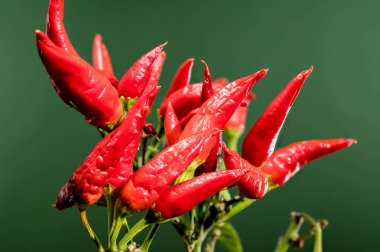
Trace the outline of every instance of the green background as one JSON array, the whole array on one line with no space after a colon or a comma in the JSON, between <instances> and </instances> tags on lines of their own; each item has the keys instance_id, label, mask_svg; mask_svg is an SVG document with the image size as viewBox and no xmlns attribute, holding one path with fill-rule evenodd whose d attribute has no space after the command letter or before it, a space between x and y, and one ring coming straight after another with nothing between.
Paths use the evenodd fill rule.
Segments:
<instances>
[{"instance_id":1,"label":"green background","mask_svg":"<svg viewBox=\"0 0 380 252\"><path fill-rule=\"evenodd\" d=\"M271 251L288 224L290 210L304 211L318 218L326 218L331 222L325 233L326 251L380 251L378 242L380 205L378 180L380 108L378 101L380 86L378 79L380 52L380 0L332 0L201 1L134 1L66 0L65 23L70 37L77 50L85 59L90 60L92 39L96 31L102 34L113 58L116 74L120 77L139 56L162 42L169 41L166 49L168 56L161 81L163 87L160 95L164 94L179 64L189 57L195 57L197 61L193 74L193 81L202 80L201 58L207 61L214 77L225 76L232 80L264 68L270 68L269 75L254 88L258 98L250 108L248 125L252 125L269 102L294 75L313 65L315 68L289 115L281 140L281 145L312 138L355 137L360 141L356 146L312 163L281 189L272 192L232 221L240 233L246 251ZM1 131L0 152L0 251L96 251L82 227L75 209L59 212L51 207L59 190L99 138L97 132L82 119L81 115L65 105L55 93L36 52L34 34L34 29L43 29L49 0L0 0L0 83ZM184 251L181 242L170 225L165 225L154 242L152 251ZM106 218L104 210L93 207L90 218L97 230L104 230ZM309 251L313 242L308 242L304 251Z\"/></svg>"}]
</instances>

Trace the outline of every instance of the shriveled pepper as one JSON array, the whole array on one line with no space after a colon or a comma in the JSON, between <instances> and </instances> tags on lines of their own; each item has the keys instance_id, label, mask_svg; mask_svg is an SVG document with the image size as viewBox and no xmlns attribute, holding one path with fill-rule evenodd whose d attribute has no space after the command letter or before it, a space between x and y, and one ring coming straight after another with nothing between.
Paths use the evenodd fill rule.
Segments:
<instances>
[{"instance_id":1,"label":"shriveled pepper","mask_svg":"<svg viewBox=\"0 0 380 252\"><path fill-rule=\"evenodd\" d=\"M123 109L116 90L105 76L101 74L94 68L81 58L70 54L57 46L42 32L38 30L36 32L37 48L42 61L52 81L54 87L59 96L68 104L73 106L84 115L85 119L91 124L99 127L103 127L117 122L122 115Z\"/></svg>"},{"instance_id":2,"label":"shriveled pepper","mask_svg":"<svg viewBox=\"0 0 380 252\"><path fill-rule=\"evenodd\" d=\"M155 211L158 212L163 219L173 218L181 215L189 211L194 207L211 196L225 188L230 186L237 182L241 177L249 171L249 169L237 169L235 170L228 170L211 172L175 185L166 190L157 201L155 205Z\"/></svg>"},{"instance_id":3,"label":"shriveled pepper","mask_svg":"<svg viewBox=\"0 0 380 252\"><path fill-rule=\"evenodd\" d=\"M275 99L271 102L264 112L249 131L243 141L242 148L242 157L244 158L257 167L261 166L269 156L273 153L277 139L283 124L297 96L301 89L304 82L313 70L312 66L310 69L301 73L291 80Z\"/></svg>"},{"instance_id":4,"label":"shriveled pepper","mask_svg":"<svg viewBox=\"0 0 380 252\"><path fill-rule=\"evenodd\" d=\"M103 187L109 184L116 189L127 180L133 172L133 167L132 163L137 151L141 130L150 107L158 91L158 87L152 87L148 90L145 90L140 98L131 108L127 113L124 119L117 129L113 131L100 141L80 165L71 177L69 181L61 190L56 202L55 207L60 210L71 206L75 203L90 205L96 203L102 195Z\"/></svg>"},{"instance_id":5,"label":"shriveled pepper","mask_svg":"<svg viewBox=\"0 0 380 252\"><path fill-rule=\"evenodd\" d=\"M171 94L177 90L187 86L189 85L191 77L191 71L193 66L194 60L195 59L191 58L187 60L179 67L179 68L176 73L170 86L164 98L164 100L168 98Z\"/></svg>"},{"instance_id":6,"label":"shriveled pepper","mask_svg":"<svg viewBox=\"0 0 380 252\"><path fill-rule=\"evenodd\" d=\"M258 199L263 197L266 193L268 188L268 180L265 173L260 170L252 165L246 160L240 157L240 155L235 151L229 150L224 143L223 146L223 156L225 165L227 170L244 169L249 169L249 172L243 175L237 183L238 188L241 194L246 197L254 199Z\"/></svg>"},{"instance_id":7,"label":"shriveled pepper","mask_svg":"<svg viewBox=\"0 0 380 252\"><path fill-rule=\"evenodd\" d=\"M102 40L102 36L100 34L96 34L93 41L93 48L92 55L93 65L96 69L107 77L112 84L113 86L117 88L118 84L118 79L115 77L112 64L111 58L108 51L106 46L103 42Z\"/></svg>"},{"instance_id":8,"label":"shriveled pepper","mask_svg":"<svg viewBox=\"0 0 380 252\"><path fill-rule=\"evenodd\" d=\"M355 139L343 139L335 139L313 140L303 141L295 143L275 151L271 157L267 160L262 168L262 171L270 176L272 184L282 185L297 173L303 166L312 161L319 158L333 153L337 151L348 147L357 142Z\"/></svg>"},{"instance_id":9,"label":"shriveled pepper","mask_svg":"<svg viewBox=\"0 0 380 252\"><path fill-rule=\"evenodd\" d=\"M118 87L119 96L135 98L136 97L140 97L148 82L151 74L153 65L155 61L159 56L162 50L166 43L158 46L150 51L144 55L137 61L133 64L131 68L127 71L120 81Z\"/></svg>"},{"instance_id":10,"label":"shriveled pepper","mask_svg":"<svg viewBox=\"0 0 380 252\"><path fill-rule=\"evenodd\" d=\"M50 0L49 5L48 11L46 19L46 32L51 41L57 46L61 48L71 55L78 56L77 52L72 45L67 35L65 27L63 23L64 11L64 0Z\"/></svg>"},{"instance_id":11,"label":"shriveled pepper","mask_svg":"<svg viewBox=\"0 0 380 252\"><path fill-rule=\"evenodd\" d=\"M180 139L183 139L195 133L206 131L212 128L216 128L222 130L236 109L238 107L254 84L266 75L268 69L263 69L249 76L237 80L229 84L215 93L214 95L202 104L198 111L187 124L182 133ZM205 149L198 158L204 161L207 157L211 148L215 145L215 141L210 141Z\"/></svg>"},{"instance_id":12,"label":"shriveled pepper","mask_svg":"<svg viewBox=\"0 0 380 252\"><path fill-rule=\"evenodd\" d=\"M183 171L190 165L213 135L215 131L211 129L211 131L195 134L166 148L158 154L145 165L140 168L137 172L132 175L122 188L120 194L120 199L127 204L128 208L135 211L148 209L151 205L155 203L164 190L180 176Z\"/></svg>"},{"instance_id":13,"label":"shriveled pepper","mask_svg":"<svg viewBox=\"0 0 380 252\"><path fill-rule=\"evenodd\" d=\"M167 107L164 119L164 125L166 141L167 146L169 146L177 142L182 132L182 128L173 108L170 102L169 103Z\"/></svg>"}]
</instances>

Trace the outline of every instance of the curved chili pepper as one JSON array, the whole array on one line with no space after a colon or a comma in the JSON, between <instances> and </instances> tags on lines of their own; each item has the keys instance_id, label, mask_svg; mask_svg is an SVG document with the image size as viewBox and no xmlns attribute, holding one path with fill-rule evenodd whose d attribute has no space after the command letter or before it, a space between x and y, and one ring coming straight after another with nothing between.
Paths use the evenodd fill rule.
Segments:
<instances>
[{"instance_id":1,"label":"curved chili pepper","mask_svg":"<svg viewBox=\"0 0 380 252\"><path fill-rule=\"evenodd\" d=\"M167 146L169 146L177 142L182 132L182 128L181 127L178 119L172 106L170 102L169 103L167 107L164 119L164 124L165 134Z\"/></svg>"},{"instance_id":2,"label":"curved chili pepper","mask_svg":"<svg viewBox=\"0 0 380 252\"><path fill-rule=\"evenodd\" d=\"M222 132L219 133L219 134L215 136L215 144L210 151L210 152L206 160L201 166L197 168L196 172L199 174L215 171L217 169L219 158L221 148L222 138ZM210 98L214 93L210 71L208 66L206 62L202 60L202 62L204 66L204 71L203 84L201 98L202 98L202 102L204 102Z\"/></svg>"},{"instance_id":3,"label":"curved chili pepper","mask_svg":"<svg viewBox=\"0 0 380 252\"><path fill-rule=\"evenodd\" d=\"M303 83L313 70L312 66L310 69L301 73L291 80L281 92L269 105L254 125L249 131L243 141L242 148L242 157L244 158L257 167L260 167L273 152L280 131L289 111L302 87Z\"/></svg>"},{"instance_id":4,"label":"curved chili pepper","mask_svg":"<svg viewBox=\"0 0 380 252\"><path fill-rule=\"evenodd\" d=\"M164 98L164 100L168 98L171 94L177 90L189 85L191 77L191 73L194 61L194 58L189 58L191 59L186 60L179 68L176 73L170 86Z\"/></svg>"},{"instance_id":5,"label":"curved chili pepper","mask_svg":"<svg viewBox=\"0 0 380 252\"><path fill-rule=\"evenodd\" d=\"M236 170L230 170L218 171L205 174L175 185L169 188L160 196L155 205L155 211L159 213L163 219L167 219L179 216L187 212L211 196L225 188L230 186L237 182L241 177L249 171L248 169L238 169Z\"/></svg>"},{"instance_id":6,"label":"curved chili pepper","mask_svg":"<svg viewBox=\"0 0 380 252\"><path fill-rule=\"evenodd\" d=\"M337 151L348 147L357 142L355 139L325 139L323 140L313 140L297 142L275 151L271 157L266 162L262 168L263 172L271 176L271 184L277 184L281 186L297 173L303 166L312 161L319 158L333 153Z\"/></svg>"},{"instance_id":7,"label":"curved chili pepper","mask_svg":"<svg viewBox=\"0 0 380 252\"><path fill-rule=\"evenodd\" d=\"M96 34L93 41L93 48L92 55L93 65L97 70L105 75L109 80L112 84L113 86L117 88L118 84L118 80L114 75L114 73L110 56L106 46L103 42L102 40L102 36L100 34Z\"/></svg>"},{"instance_id":8,"label":"curved chili pepper","mask_svg":"<svg viewBox=\"0 0 380 252\"><path fill-rule=\"evenodd\" d=\"M180 141L173 145L166 148L138 170L130 178L122 188L120 194L120 199L128 205L129 209L137 211L148 209L158 199L161 194L170 184L174 182L179 175L191 164L212 136L215 131L213 130L205 133L194 134L187 138Z\"/></svg>"},{"instance_id":9,"label":"curved chili pepper","mask_svg":"<svg viewBox=\"0 0 380 252\"><path fill-rule=\"evenodd\" d=\"M266 194L268 187L268 180L264 172L250 164L249 162L242 158L240 156L237 152L228 149L224 143L223 146L223 156L225 165L227 170L244 169L249 169L249 172L243 175L237 183L238 188L242 195L249 198L256 199L262 198Z\"/></svg>"},{"instance_id":10,"label":"curved chili pepper","mask_svg":"<svg viewBox=\"0 0 380 252\"><path fill-rule=\"evenodd\" d=\"M120 96L129 97L133 98L136 97L140 97L140 96L147 84L149 80L152 71L152 67L155 61L160 54L163 48L167 43L158 46L150 51L133 64L131 68L127 71L120 81L118 87L118 91Z\"/></svg>"},{"instance_id":11,"label":"curved chili pepper","mask_svg":"<svg viewBox=\"0 0 380 252\"><path fill-rule=\"evenodd\" d=\"M215 128L222 130L236 109L238 107L254 84L266 75L268 69L263 69L249 76L242 78L230 83L222 89L218 91L210 98L202 104L198 111L187 124L182 133L180 139L183 139L195 133L206 131L211 128ZM205 149L198 158L201 160L205 160L208 155L211 148L215 145L215 141L210 141Z\"/></svg>"},{"instance_id":12,"label":"curved chili pepper","mask_svg":"<svg viewBox=\"0 0 380 252\"><path fill-rule=\"evenodd\" d=\"M244 132L245 128L246 120L248 109L249 104L254 98L255 97L253 93L249 93L244 99L242 103L236 110L227 123L224 129L228 132L236 132L240 135Z\"/></svg>"},{"instance_id":13,"label":"curved chili pepper","mask_svg":"<svg viewBox=\"0 0 380 252\"><path fill-rule=\"evenodd\" d=\"M116 123L122 115L123 111L122 105L119 99L117 92L107 78L105 77L81 58L68 54L67 52L53 44L49 38L42 32L38 30L36 32L37 46L40 57L52 81L54 87L59 96L69 105L74 105L76 109L84 115L87 122L96 126L101 127Z\"/></svg>"},{"instance_id":14,"label":"curved chili pepper","mask_svg":"<svg viewBox=\"0 0 380 252\"><path fill-rule=\"evenodd\" d=\"M174 92L167 98L163 101L160 107L160 114L165 115L166 108L169 101L171 102L174 109L179 120L181 120L189 115L193 110L197 109L201 106L202 102L202 95L203 83L195 83L197 84L192 84L178 90ZM213 90L216 92L223 88L225 86L219 85L221 84L212 83Z\"/></svg>"},{"instance_id":15,"label":"curved chili pepper","mask_svg":"<svg viewBox=\"0 0 380 252\"><path fill-rule=\"evenodd\" d=\"M60 210L71 206L75 203L85 204L89 205L97 202L102 195L103 187L109 184L117 188L127 180L133 172L133 165L132 163L137 152L141 129L151 105L158 91L158 87L153 87L149 90L145 90L140 98L131 108L127 113L124 119L118 127L99 142L77 169L71 177L69 181L61 190L56 202L55 207Z\"/></svg>"},{"instance_id":16,"label":"curved chili pepper","mask_svg":"<svg viewBox=\"0 0 380 252\"><path fill-rule=\"evenodd\" d=\"M46 19L46 32L51 41L57 46L63 49L70 54L75 56L79 56L71 43L66 32L63 22L64 10L64 0L50 0L49 5L48 11Z\"/></svg>"}]
</instances>

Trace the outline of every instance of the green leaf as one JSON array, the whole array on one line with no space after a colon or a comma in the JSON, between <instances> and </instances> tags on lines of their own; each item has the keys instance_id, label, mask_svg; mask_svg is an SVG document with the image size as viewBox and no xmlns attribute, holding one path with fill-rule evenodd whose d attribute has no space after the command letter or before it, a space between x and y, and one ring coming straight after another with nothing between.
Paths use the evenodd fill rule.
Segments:
<instances>
[{"instance_id":1,"label":"green leaf","mask_svg":"<svg viewBox=\"0 0 380 252\"><path fill-rule=\"evenodd\" d=\"M218 229L220 230L221 234L219 240L222 245L230 252L243 252L243 249L240 238L237 232L233 226L229 223L223 223Z\"/></svg>"}]
</instances>

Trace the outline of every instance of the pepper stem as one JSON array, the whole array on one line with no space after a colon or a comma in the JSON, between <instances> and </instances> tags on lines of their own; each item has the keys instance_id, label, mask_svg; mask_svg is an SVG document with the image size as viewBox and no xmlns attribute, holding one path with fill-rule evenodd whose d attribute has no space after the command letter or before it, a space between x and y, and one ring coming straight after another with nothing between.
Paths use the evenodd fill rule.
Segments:
<instances>
[{"instance_id":1,"label":"pepper stem","mask_svg":"<svg viewBox=\"0 0 380 252\"><path fill-rule=\"evenodd\" d=\"M121 250L123 251L127 249L128 245L128 244L136 235L142 231L147 227L150 225L146 219L144 218L142 218L142 219L138 221L120 241L118 246L120 251Z\"/></svg>"},{"instance_id":2,"label":"pepper stem","mask_svg":"<svg viewBox=\"0 0 380 252\"><path fill-rule=\"evenodd\" d=\"M80 217L84 226L88 233L90 237L98 249L98 252L105 252L105 251L100 241L95 233L91 227L88 221L86 212L86 208L79 206L78 205L78 209L80 213Z\"/></svg>"},{"instance_id":3,"label":"pepper stem","mask_svg":"<svg viewBox=\"0 0 380 252\"><path fill-rule=\"evenodd\" d=\"M136 252L148 252L149 250L149 248L153 240L158 229L160 225L161 224L154 224L148 234L143 243L141 247L136 250Z\"/></svg>"}]
</instances>

